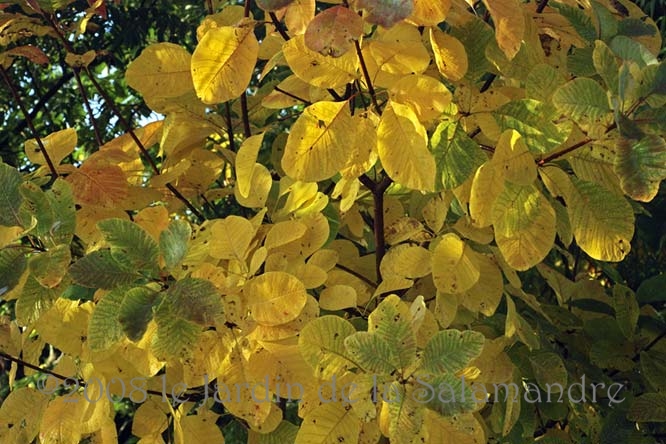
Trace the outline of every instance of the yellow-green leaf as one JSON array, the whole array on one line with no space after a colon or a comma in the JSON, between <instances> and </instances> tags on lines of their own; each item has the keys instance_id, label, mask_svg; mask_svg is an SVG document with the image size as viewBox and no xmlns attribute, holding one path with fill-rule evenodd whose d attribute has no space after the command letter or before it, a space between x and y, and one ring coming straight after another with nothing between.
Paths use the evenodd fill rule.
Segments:
<instances>
[{"instance_id":1,"label":"yellow-green leaf","mask_svg":"<svg viewBox=\"0 0 666 444\"><path fill-rule=\"evenodd\" d=\"M506 182L505 188L494 203L492 211L496 242L507 263L518 270L526 270L542 261L553 246L556 232L556 222L555 211L547 200L538 190L535 186L521 186Z\"/></svg>"},{"instance_id":2,"label":"yellow-green leaf","mask_svg":"<svg viewBox=\"0 0 666 444\"><path fill-rule=\"evenodd\" d=\"M304 284L294 276L284 272L275 271L264 273L249 281L242 290L247 306L256 322L263 325L272 326L284 324L297 318L307 302L307 293Z\"/></svg>"}]
</instances>

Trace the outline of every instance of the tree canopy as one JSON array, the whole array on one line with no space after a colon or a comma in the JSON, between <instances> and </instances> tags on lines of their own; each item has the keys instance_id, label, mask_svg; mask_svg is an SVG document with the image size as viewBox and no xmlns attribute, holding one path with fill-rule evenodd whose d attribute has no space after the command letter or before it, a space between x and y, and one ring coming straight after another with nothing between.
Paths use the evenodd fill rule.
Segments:
<instances>
[{"instance_id":1,"label":"tree canopy","mask_svg":"<svg viewBox=\"0 0 666 444\"><path fill-rule=\"evenodd\" d=\"M0 443L446 443L654 443L666 438L666 192L666 64L661 58L663 21L654 5L623 0L351 0L285 0L172 2L163 0L25 0L0 3L0 58L2 130L0 141Z\"/></svg>"}]
</instances>

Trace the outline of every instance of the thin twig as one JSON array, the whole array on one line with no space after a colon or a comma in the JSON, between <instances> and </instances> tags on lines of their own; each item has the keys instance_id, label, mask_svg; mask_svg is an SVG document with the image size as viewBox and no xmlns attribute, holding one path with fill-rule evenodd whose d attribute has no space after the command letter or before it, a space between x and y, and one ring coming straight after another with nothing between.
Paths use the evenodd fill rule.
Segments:
<instances>
[{"instance_id":1,"label":"thin twig","mask_svg":"<svg viewBox=\"0 0 666 444\"><path fill-rule=\"evenodd\" d=\"M336 264L335 267L352 275L359 279L374 289L378 288L377 287L377 284L373 282L369 279L361 274L359 272L340 264Z\"/></svg>"},{"instance_id":2,"label":"thin twig","mask_svg":"<svg viewBox=\"0 0 666 444\"><path fill-rule=\"evenodd\" d=\"M547 5L549 0L540 0L540 1L537 7L536 12L540 14L541 13L542 13Z\"/></svg>"},{"instance_id":3,"label":"thin twig","mask_svg":"<svg viewBox=\"0 0 666 444\"><path fill-rule=\"evenodd\" d=\"M274 12L269 12L269 16L278 33L282 36L282 38L286 41L290 40L290 37L286 31L282 24L278 19Z\"/></svg>"},{"instance_id":4,"label":"thin twig","mask_svg":"<svg viewBox=\"0 0 666 444\"><path fill-rule=\"evenodd\" d=\"M31 131L45 159L47 165L52 175L54 181L58 176L57 171L36 129L32 120L15 87L5 69L0 64L0 73L8 86L14 99L17 103L22 112Z\"/></svg>"},{"instance_id":5,"label":"thin twig","mask_svg":"<svg viewBox=\"0 0 666 444\"><path fill-rule=\"evenodd\" d=\"M240 99L241 107L241 111L244 137L248 139L251 135L251 130L250 126L248 109L247 98L247 93L244 91L241 95Z\"/></svg>"},{"instance_id":6,"label":"thin twig","mask_svg":"<svg viewBox=\"0 0 666 444\"><path fill-rule=\"evenodd\" d=\"M300 97L287 91L282 89L278 86L274 86L274 90L294 99L302 102L309 107L312 103L311 102Z\"/></svg>"},{"instance_id":7,"label":"thin twig","mask_svg":"<svg viewBox=\"0 0 666 444\"><path fill-rule=\"evenodd\" d=\"M354 42L356 50L357 55L359 59L360 64L366 83L368 90L370 94L373 105L378 115L381 115L381 109L377 101L376 93L371 80L361 49L360 44L357 39Z\"/></svg>"},{"instance_id":8,"label":"thin twig","mask_svg":"<svg viewBox=\"0 0 666 444\"><path fill-rule=\"evenodd\" d=\"M92 125L98 147L100 147L104 144L95 118L86 92L81 79L79 69L73 67L74 76L78 86L78 88L82 96L84 105L91 121L91 125Z\"/></svg>"},{"instance_id":9,"label":"thin twig","mask_svg":"<svg viewBox=\"0 0 666 444\"><path fill-rule=\"evenodd\" d=\"M229 147L231 151L235 152L235 144L234 139L233 124L231 114L231 105L226 101L225 106L226 112L227 134L229 141Z\"/></svg>"}]
</instances>

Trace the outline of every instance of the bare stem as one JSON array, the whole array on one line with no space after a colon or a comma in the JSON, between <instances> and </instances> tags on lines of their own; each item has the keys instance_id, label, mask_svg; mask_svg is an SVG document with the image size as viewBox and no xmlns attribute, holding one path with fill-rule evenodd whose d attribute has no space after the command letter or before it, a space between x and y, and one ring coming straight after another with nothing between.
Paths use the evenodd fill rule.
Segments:
<instances>
[{"instance_id":1,"label":"bare stem","mask_svg":"<svg viewBox=\"0 0 666 444\"><path fill-rule=\"evenodd\" d=\"M360 43L356 40L354 42L357 54L360 64L366 83L368 90L370 94L373 105L378 115L381 115L381 109L377 101L376 93L374 88L361 50Z\"/></svg>"},{"instance_id":2,"label":"bare stem","mask_svg":"<svg viewBox=\"0 0 666 444\"><path fill-rule=\"evenodd\" d=\"M54 180L58 177L57 171L42 141L26 108L21 99L15 86L4 68L0 64L0 74L2 75L3 79L8 86L14 99L17 103L22 112L31 131L43 155Z\"/></svg>"}]
</instances>

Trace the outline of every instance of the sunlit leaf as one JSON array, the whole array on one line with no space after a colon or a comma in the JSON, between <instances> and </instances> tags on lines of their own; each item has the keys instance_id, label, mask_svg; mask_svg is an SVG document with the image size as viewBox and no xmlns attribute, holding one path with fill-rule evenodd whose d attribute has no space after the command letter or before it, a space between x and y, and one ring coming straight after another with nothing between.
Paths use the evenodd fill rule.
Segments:
<instances>
[{"instance_id":1,"label":"sunlit leaf","mask_svg":"<svg viewBox=\"0 0 666 444\"><path fill-rule=\"evenodd\" d=\"M192 55L191 68L191 74L198 97L206 104L216 104L233 99L241 95L248 86L259 52L259 45L255 36L252 24L247 23L243 26L235 27L222 27L209 30L200 41Z\"/></svg>"},{"instance_id":2,"label":"sunlit leaf","mask_svg":"<svg viewBox=\"0 0 666 444\"><path fill-rule=\"evenodd\" d=\"M436 166L434 158L427 148L427 135L425 129L418 119L415 113L409 106L391 102L384 111L378 127L378 153L383 166L390 177L399 183L413 189L428 191L434 190Z\"/></svg>"},{"instance_id":3,"label":"sunlit leaf","mask_svg":"<svg viewBox=\"0 0 666 444\"><path fill-rule=\"evenodd\" d=\"M443 32L436 28L430 28L430 41L433 49L435 61L440 72L444 77L452 81L457 81L462 79L468 71L468 60L465 48L459 40L451 35Z\"/></svg>"},{"instance_id":4,"label":"sunlit leaf","mask_svg":"<svg viewBox=\"0 0 666 444\"><path fill-rule=\"evenodd\" d=\"M468 252L469 246L456 235L452 233L443 235L432 254L432 260L433 280L438 290L443 292L452 294L465 292L474 286L479 279L480 275L479 268L474 256Z\"/></svg>"}]
</instances>

